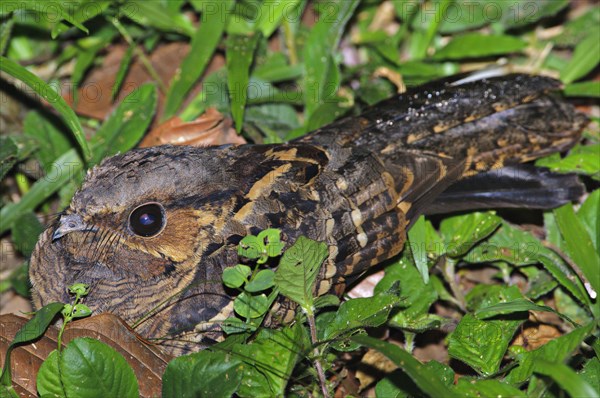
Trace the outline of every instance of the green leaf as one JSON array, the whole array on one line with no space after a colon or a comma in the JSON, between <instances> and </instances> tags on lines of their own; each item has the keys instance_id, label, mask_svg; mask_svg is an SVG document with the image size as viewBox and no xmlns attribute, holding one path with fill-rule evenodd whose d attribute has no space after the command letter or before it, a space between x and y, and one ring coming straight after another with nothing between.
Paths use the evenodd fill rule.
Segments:
<instances>
[{"instance_id":1,"label":"green leaf","mask_svg":"<svg viewBox=\"0 0 600 398\"><path fill-rule=\"evenodd\" d=\"M382 353L391 360L406 373L417 386L426 394L433 397L445 397L449 398L458 396L439 378L438 371L429 368L417 360L408 352L393 344L378 340L365 335L355 335L351 339L360 344L377 350Z\"/></svg>"},{"instance_id":2,"label":"green leaf","mask_svg":"<svg viewBox=\"0 0 600 398\"><path fill-rule=\"evenodd\" d=\"M311 29L303 50L305 70L304 74L305 102L305 118L309 120L314 111L321 105L330 99L326 94L336 93L340 80L338 67L332 55L337 49L346 24L352 15L359 2L355 0L339 0L329 4L329 12L327 16L319 19Z\"/></svg>"},{"instance_id":3,"label":"green leaf","mask_svg":"<svg viewBox=\"0 0 600 398\"><path fill-rule=\"evenodd\" d=\"M517 384L525 382L533 373L536 364L541 360L549 361L555 363L560 363L566 360L574 350L578 348L584 339L588 337L595 327L594 322L579 328L567 334L559 337L549 342L535 350L522 353L517 356L519 366L513 369L506 378L506 381L512 384Z\"/></svg>"},{"instance_id":4,"label":"green leaf","mask_svg":"<svg viewBox=\"0 0 600 398\"><path fill-rule=\"evenodd\" d=\"M600 391L600 361L597 356L587 361L583 367L583 368L579 374L595 391Z\"/></svg>"},{"instance_id":5,"label":"green leaf","mask_svg":"<svg viewBox=\"0 0 600 398\"><path fill-rule=\"evenodd\" d=\"M12 238L16 248L20 252L25 256L29 257L33 251L38 239L38 236L44 231L44 227L33 212L28 212L16 219L14 224L12 227Z\"/></svg>"},{"instance_id":6,"label":"green leaf","mask_svg":"<svg viewBox=\"0 0 600 398\"><path fill-rule=\"evenodd\" d=\"M600 33L600 7L589 7L587 11L575 18L568 21L562 25L562 29L560 34L551 38L552 43L559 46L574 46L583 40L587 35L596 35L596 38Z\"/></svg>"},{"instance_id":7,"label":"green leaf","mask_svg":"<svg viewBox=\"0 0 600 398\"><path fill-rule=\"evenodd\" d=\"M535 164L539 166L550 168L553 171L564 173L569 173L571 172L581 174L588 175L597 180L600 180L600 165L597 161L598 155L600 152L600 144L595 144L591 145L577 145L573 147L567 156L562 159L558 154L544 158L539 159Z\"/></svg>"},{"instance_id":8,"label":"green leaf","mask_svg":"<svg viewBox=\"0 0 600 398\"><path fill-rule=\"evenodd\" d=\"M448 352L451 357L461 360L483 375L488 376L496 373L499 369L502 359L515 332L522 323L527 320L527 314L520 318L511 317L510 319L492 320L483 321L470 314L466 314L461 320L449 339ZM475 309L485 308L500 303L514 301L523 297L516 286L506 287L497 285L487 286L480 283L467 295L468 307Z\"/></svg>"},{"instance_id":9,"label":"green leaf","mask_svg":"<svg viewBox=\"0 0 600 398\"><path fill-rule=\"evenodd\" d=\"M501 219L493 213L484 213L477 212L464 215L450 217L443 220L440 225L440 231L445 237L447 255L451 257L461 257L480 241L488 236L497 229L501 222Z\"/></svg>"},{"instance_id":10,"label":"green leaf","mask_svg":"<svg viewBox=\"0 0 600 398\"><path fill-rule=\"evenodd\" d=\"M267 0L262 3L261 8L258 14L258 19L256 23L255 29L261 31L263 36L267 38L275 31L284 17L288 16L289 11L296 7L300 0L283 0L279 1Z\"/></svg>"},{"instance_id":11,"label":"green leaf","mask_svg":"<svg viewBox=\"0 0 600 398\"><path fill-rule=\"evenodd\" d=\"M327 244L314 241L301 235L292 246L286 250L280 261L275 277L275 284L283 295L296 302L305 310L310 310L313 302L313 288L321 265L328 255Z\"/></svg>"},{"instance_id":12,"label":"green leaf","mask_svg":"<svg viewBox=\"0 0 600 398\"><path fill-rule=\"evenodd\" d=\"M562 236L565 243L567 253L575 262L579 267L588 281L596 292L600 292L600 257L597 252L594 245L583 224L576 216L570 203L569 203L557 209L553 210L555 216Z\"/></svg>"},{"instance_id":13,"label":"green leaf","mask_svg":"<svg viewBox=\"0 0 600 398\"><path fill-rule=\"evenodd\" d=\"M581 206L577 214L577 216L586 229L593 242L598 252L599 244L600 226L598 222L600 209L600 189L597 189L592 192Z\"/></svg>"},{"instance_id":14,"label":"green leaf","mask_svg":"<svg viewBox=\"0 0 600 398\"><path fill-rule=\"evenodd\" d=\"M239 288L247 281L247 277L252 273L251 268L242 264L238 264L233 267L226 267L223 271L223 277L222 275L223 282L227 287L234 288Z\"/></svg>"},{"instance_id":15,"label":"green leaf","mask_svg":"<svg viewBox=\"0 0 600 398\"><path fill-rule=\"evenodd\" d=\"M350 299L342 303L336 312L335 316L327 326L323 335L325 339L331 339L354 331L359 328L376 327L385 323L391 311L401 299L393 294L381 293L371 297Z\"/></svg>"},{"instance_id":16,"label":"green leaf","mask_svg":"<svg viewBox=\"0 0 600 398\"><path fill-rule=\"evenodd\" d=\"M571 83L566 86L563 91L566 96L571 97L587 97L600 98L600 81L584 81L586 82Z\"/></svg>"},{"instance_id":17,"label":"green leaf","mask_svg":"<svg viewBox=\"0 0 600 398\"><path fill-rule=\"evenodd\" d=\"M167 94L164 111L162 116L163 120L173 116L182 103L185 97L203 73L208 63L211 59L220 40L224 29L226 20L225 16L229 14L234 3L232 0L227 0L220 2L215 2L209 3L203 2L199 11L202 13L200 25L195 31L192 36L190 52L183 60L180 66L172 80Z\"/></svg>"},{"instance_id":18,"label":"green leaf","mask_svg":"<svg viewBox=\"0 0 600 398\"><path fill-rule=\"evenodd\" d=\"M247 101L250 68L254 58L254 53L261 34L255 34L250 36L234 35L230 35L227 40L226 47L227 71L229 95L231 106L231 111L235 124L236 130L240 133L242 126L245 106Z\"/></svg>"},{"instance_id":19,"label":"green leaf","mask_svg":"<svg viewBox=\"0 0 600 398\"><path fill-rule=\"evenodd\" d=\"M280 330L262 329L253 343L247 345L237 344L232 347L232 351L245 363L242 370L242 381L237 393L241 397L266 397L283 396L288 382L293 370L306 351L304 343L308 338L306 334L306 329L297 323L294 327L286 327Z\"/></svg>"},{"instance_id":20,"label":"green leaf","mask_svg":"<svg viewBox=\"0 0 600 398\"><path fill-rule=\"evenodd\" d=\"M37 181L25 195L24 194L19 202L9 204L0 209L0 234L8 230L13 224L18 217L37 208L41 204L49 197L74 178L80 176L83 169L83 165L75 149L71 149L54 162L54 164L50 167L53 172L45 177Z\"/></svg>"},{"instance_id":21,"label":"green leaf","mask_svg":"<svg viewBox=\"0 0 600 398\"><path fill-rule=\"evenodd\" d=\"M410 250L413 257L413 261L422 277L425 284L429 283L429 271L427 263L427 254L426 245L427 245L425 220L424 216L420 216L410 229L408 232L408 240L411 250Z\"/></svg>"},{"instance_id":22,"label":"green leaf","mask_svg":"<svg viewBox=\"0 0 600 398\"><path fill-rule=\"evenodd\" d=\"M95 0L92 7L89 2L81 2L73 11L71 3L63 3L69 5L68 15L72 17L73 21L83 25L83 23L97 16L106 11L107 8L111 5L111 1L101 0ZM65 24L61 22L59 24L55 24L51 32L51 37L54 38L58 37L62 33L67 31L71 28Z\"/></svg>"},{"instance_id":23,"label":"green leaf","mask_svg":"<svg viewBox=\"0 0 600 398\"><path fill-rule=\"evenodd\" d=\"M131 397L139 398L139 391L138 384L133 371L123 356L111 347L97 340L90 338L76 338L71 341L61 353L58 359L61 383L67 396L76 396L80 398L95 397L120 397L124 398Z\"/></svg>"},{"instance_id":24,"label":"green leaf","mask_svg":"<svg viewBox=\"0 0 600 398\"><path fill-rule=\"evenodd\" d=\"M600 61L600 42L597 36L592 34L587 37L578 44L575 48L572 58L565 68L561 71L560 76L562 81L567 84L571 83L586 75L596 67Z\"/></svg>"},{"instance_id":25,"label":"green leaf","mask_svg":"<svg viewBox=\"0 0 600 398\"><path fill-rule=\"evenodd\" d=\"M41 397L55 397L66 398L66 394L61 385L59 363L59 352L55 349L49 354L40 367L37 375L36 382L38 392Z\"/></svg>"},{"instance_id":26,"label":"green leaf","mask_svg":"<svg viewBox=\"0 0 600 398\"><path fill-rule=\"evenodd\" d=\"M44 170L47 174L51 172L51 166L57 159L71 148L71 144L69 140L61 130L46 118L36 111L29 111L25 118L23 128L25 135L35 138L38 142L39 148L36 155Z\"/></svg>"},{"instance_id":27,"label":"green leaf","mask_svg":"<svg viewBox=\"0 0 600 398\"><path fill-rule=\"evenodd\" d=\"M427 316L430 307L438 297L433 284L424 282L422 276L411 261L412 257L409 251L405 249L399 261L388 266L385 270L385 275L375 288L375 294L393 289L394 285L399 283L402 299L403 297L402 305L404 308L393 315L390 321L390 326L415 330L422 327L423 317Z\"/></svg>"},{"instance_id":28,"label":"green leaf","mask_svg":"<svg viewBox=\"0 0 600 398\"><path fill-rule=\"evenodd\" d=\"M445 46L436 52L432 58L436 60L447 59L458 59L484 57L519 52L527 47L527 43L517 37L505 35L485 35L478 33L471 33L455 37Z\"/></svg>"},{"instance_id":29,"label":"green leaf","mask_svg":"<svg viewBox=\"0 0 600 398\"><path fill-rule=\"evenodd\" d=\"M0 69L8 74L21 81L27 85L49 103L60 115L72 132L82 151L84 158L91 159L91 153L79 120L74 112L59 94L54 91L54 89L38 77L10 59L0 56Z\"/></svg>"},{"instance_id":30,"label":"green leaf","mask_svg":"<svg viewBox=\"0 0 600 398\"><path fill-rule=\"evenodd\" d=\"M268 298L265 294L254 295L244 292L242 292L234 301L234 309L236 313L245 318L251 319L252 318L258 318L266 313L270 305Z\"/></svg>"},{"instance_id":31,"label":"green leaf","mask_svg":"<svg viewBox=\"0 0 600 398\"><path fill-rule=\"evenodd\" d=\"M268 257L277 257L281 255L284 247L285 243L281 242L281 231L278 229L270 228L262 231L257 235L257 239L261 241L265 248Z\"/></svg>"},{"instance_id":32,"label":"green leaf","mask_svg":"<svg viewBox=\"0 0 600 398\"><path fill-rule=\"evenodd\" d=\"M4 367L0 376L0 385L8 387L11 386L11 364L10 357L12 351L17 345L35 340L42 336L54 318L62 309L64 305L61 303L51 303L46 305L36 312L33 318L31 319L17 332L9 346L4 357Z\"/></svg>"},{"instance_id":33,"label":"green leaf","mask_svg":"<svg viewBox=\"0 0 600 398\"><path fill-rule=\"evenodd\" d=\"M201 352L179 357L169 362L163 375L162 388L162 397L167 398L189 398L209 396L218 397L225 397L232 396L238 388L243 376L241 360L226 352L205 350Z\"/></svg>"},{"instance_id":34,"label":"green leaf","mask_svg":"<svg viewBox=\"0 0 600 398\"><path fill-rule=\"evenodd\" d=\"M119 64L119 68L115 76L115 81L112 88L111 93L111 98L114 100L120 90L123 80L126 76L132 61L135 49L135 45L129 45Z\"/></svg>"},{"instance_id":35,"label":"green leaf","mask_svg":"<svg viewBox=\"0 0 600 398\"><path fill-rule=\"evenodd\" d=\"M593 320L592 316L590 314L577 300L573 299L571 295L567 294L563 288L554 289L554 301L556 309L560 316L566 317L579 325L587 324Z\"/></svg>"},{"instance_id":36,"label":"green leaf","mask_svg":"<svg viewBox=\"0 0 600 398\"><path fill-rule=\"evenodd\" d=\"M375 389L376 397L381 398L400 397L404 398L413 397L421 397L423 394L407 374L400 369L398 369L393 372L388 374L378 382ZM437 374L439 379L449 388L452 388L453 382L455 378L455 372L448 366L442 364L434 360L432 360L424 364L425 371ZM459 380L465 378L461 377Z\"/></svg>"},{"instance_id":37,"label":"green leaf","mask_svg":"<svg viewBox=\"0 0 600 398\"><path fill-rule=\"evenodd\" d=\"M274 286L274 282L275 274L272 270L266 269L258 272L252 279L244 288L248 292L257 292L265 290L270 288Z\"/></svg>"},{"instance_id":38,"label":"green leaf","mask_svg":"<svg viewBox=\"0 0 600 398\"><path fill-rule=\"evenodd\" d=\"M485 380L477 379L469 377L460 377L454 389L455 392L464 397L524 397L525 393L507 383L495 379Z\"/></svg>"},{"instance_id":39,"label":"green leaf","mask_svg":"<svg viewBox=\"0 0 600 398\"><path fill-rule=\"evenodd\" d=\"M180 13L164 6L159 1L144 1L140 2L135 0L129 0L120 6L120 14L125 16L144 27L153 27L161 31L176 32L191 37L194 33L194 29L189 19L187 19L184 13ZM215 18L218 19L223 18L220 16Z\"/></svg>"},{"instance_id":40,"label":"green leaf","mask_svg":"<svg viewBox=\"0 0 600 398\"><path fill-rule=\"evenodd\" d=\"M93 153L92 161L95 165L105 157L129 150L142 138L154 115L157 99L156 90L154 85L149 83L141 86L128 95L119 105L103 124L90 141Z\"/></svg>"},{"instance_id":41,"label":"green leaf","mask_svg":"<svg viewBox=\"0 0 600 398\"><path fill-rule=\"evenodd\" d=\"M550 362L539 358L534 365L534 372L550 377L572 397L577 397L596 398L600 397L599 392L593 388L579 375L569 367L561 363Z\"/></svg>"},{"instance_id":42,"label":"green leaf","mask_svg":"<svg viewBox=\"0 0 600 398\"><path fill-rule=\"evenodd\" d=\"M503 315L521 312L536 311L551 312L571 322L567 317L550 307L536 304L524 298L519 298L514 300L506 302L503 302L480 309L475 312L475 316L481 319L486 319L498 316L499 315Z\"/></svg>"},{"instance_id":43,"label":"green leaf","mask_svg":"<svg viewBox=\"0 0 600 398\"><path fill-rule=\"evenodd\" d=\"M5 15L7 12L11 12L19 10L29 10L33 12L38 12L43 13L46 21L57 21L57 16L59 17L58 21L65 20L72 24L85 33L89 33L88 29L79 22L79 20L73 18L72 13L64 8L63 4L59 2L53 3L51 7L40 7L40 3L39 0L21 0L13 4L7 2L6 7L0 8L0 15Z\"/></svg>"}]
</instances>

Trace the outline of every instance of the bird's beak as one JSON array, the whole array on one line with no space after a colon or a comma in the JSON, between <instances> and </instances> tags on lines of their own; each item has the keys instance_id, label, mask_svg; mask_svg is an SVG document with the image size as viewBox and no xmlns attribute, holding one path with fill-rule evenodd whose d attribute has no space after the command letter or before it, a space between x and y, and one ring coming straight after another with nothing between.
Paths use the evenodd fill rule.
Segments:
<instances>
[{"instance_id":1,"label":"bird's beak","mask_svg":"<svg viewBox=\"0 0 600 398\"><path fill-rule=\"evenodd\" d=\"M83 220L79 215L75 214L68 214L60 217L58 226L55 230L52 236L52 242L71 232L76 231L95 231L98 229L91 225L85 224Z\"/></svg>"}]
</instances>

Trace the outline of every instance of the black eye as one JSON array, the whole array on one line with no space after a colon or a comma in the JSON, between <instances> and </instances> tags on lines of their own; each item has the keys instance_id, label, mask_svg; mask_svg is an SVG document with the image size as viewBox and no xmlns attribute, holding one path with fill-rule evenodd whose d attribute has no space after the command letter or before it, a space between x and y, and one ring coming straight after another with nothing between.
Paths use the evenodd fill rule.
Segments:
<instances>
[{"instance_id":1,"label":"black eye","mask_svg":"<svg viewBox=\"0 0 600 398\"><path fill-rule=\"evenodd\" d=\"M166 219L163 207L157 203L147 203L138 207L132 211L129 217L129 221L130 229L137 235L145 237L150 237L156 235L162 230L166 223Z\"/></svg>"}]
</instances>

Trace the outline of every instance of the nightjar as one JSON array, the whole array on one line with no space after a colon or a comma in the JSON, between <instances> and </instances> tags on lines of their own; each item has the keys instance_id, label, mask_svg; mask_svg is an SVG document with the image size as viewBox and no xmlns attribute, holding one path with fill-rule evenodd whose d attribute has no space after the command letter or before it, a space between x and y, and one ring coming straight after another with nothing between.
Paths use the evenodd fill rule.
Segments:
<instances>
[{"instance_id":1,"label":"nightjar","mask_svg":"<svg viewBox=\"0 0 600 398\"><path fill-rule=\"evenodd\" d=\"M418 216L429 209L439 211L499 205L554 206L570 199L573 181L551 185L534 197L522 189L513 195L503 190L495 196L492 184L486 195L461 194L460 185L483 186L486 180L508 183L543 184L534 177L517 177L490 171L570 148L576 142L587 119L566 102L548 93L559 88L559 82L546 77L515 74L472 81L451 79L418 87L368 108L362 115L347 117L296 140L282 144L205 147L162 146L135 150L106 159L93 168L61 217L43 233L32 256L30 269L35 307L54 301L69 302L67 287L76 282L89 283L91 291L85 302L95 313L112 312L132 324L140 335L161 341L165 350L175 354L199 349L220 337L219 321L233 314L232 298L221 281L222 270L239 262L236 246L245 235L269 228L281 228L283 241L289 246L301 235L327 243L330 252L318 278L315 294L342 293L347 285L372 266L398 254L403 249L407 229ZM274 310L279 321L289 321L293 315L293 304L280 300ZM557 190L555 199L547 192Z\"/></svg>"}]
</instances>

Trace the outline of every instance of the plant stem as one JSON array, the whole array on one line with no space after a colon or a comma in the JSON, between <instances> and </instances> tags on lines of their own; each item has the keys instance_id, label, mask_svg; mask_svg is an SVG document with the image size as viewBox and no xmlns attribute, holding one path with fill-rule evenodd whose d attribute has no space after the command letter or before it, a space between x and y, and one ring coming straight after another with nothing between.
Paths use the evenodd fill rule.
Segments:
<instances>
[{"instance_id":1,"label":"plant stem","mask_svg":"<svg viewBox=\"0 0 600 398\"><path fill-rule=\"evenodd\" d=\"M320 362L319 357L320 353L317 347L318 339L317 340L316 325L313 311L306 311L307 318L309 326L311 339L311 343L313 344L313 354L315 358L313 362L314 366L317 371L319 382L321 389L324 398L329 398L330 396L327 387L325 375L323 368Z\"/></svg>"}]
</instances>

